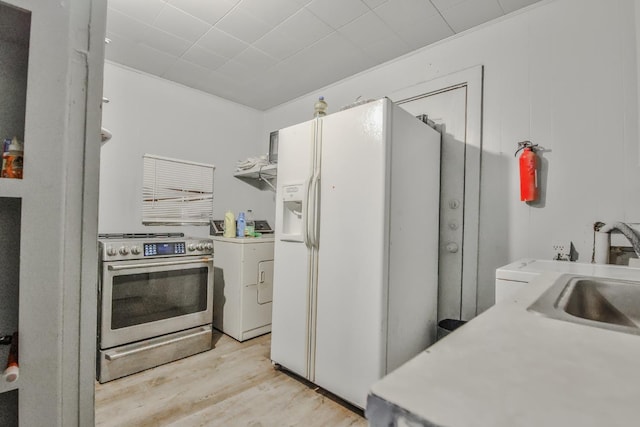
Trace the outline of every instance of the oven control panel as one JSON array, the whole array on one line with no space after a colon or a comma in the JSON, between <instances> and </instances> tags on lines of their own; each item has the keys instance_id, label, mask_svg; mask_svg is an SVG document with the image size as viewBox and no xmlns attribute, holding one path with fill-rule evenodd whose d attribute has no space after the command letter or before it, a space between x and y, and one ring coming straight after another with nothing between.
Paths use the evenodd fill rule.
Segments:
<instances>
[{"instance_id":1,"label":"oven control panel","mask_svg":"<svg viewBox=\"0 0 640 427\"><path fill-rule=\"evenodd\" d=\"M159 257L174 257L208 255L213 254L213 243L211 239L188 238L181 239L159 239L155 240L151 239L126 239L118 240L110 239L100 240L101 259L105 261L130 260Z\"/></svg>"},{"instance_id":2,"label":"oven control panel","mask_svg":"<svg viewBox=\"0 0 640 427\"><path fill-rule=\"evenodd\" d=\"M144 257L153 256L182 255L186 253L186 246L185 242L162 242L158 243L144 243Z\"/></svg>"}]
</instances>

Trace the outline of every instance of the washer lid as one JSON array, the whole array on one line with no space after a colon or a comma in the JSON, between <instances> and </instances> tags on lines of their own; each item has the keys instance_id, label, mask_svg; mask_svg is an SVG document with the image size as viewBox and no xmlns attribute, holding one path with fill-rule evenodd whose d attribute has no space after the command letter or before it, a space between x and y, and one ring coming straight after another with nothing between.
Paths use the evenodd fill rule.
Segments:
<instances>
[{"instance_id":1,"label":"washer lid","mask_svg":"<svg viewBox=\"0 0 640 427\"><path fill-rule=\"evenodd\" d=\"M237 244L266 244L270 243L273 244L275 240L273 234L265 236L259 237L255 237L236 238L238 237L229 238L221 236L212 236L211 239L215 242L223 242Z\"/></svg>"}]
</instances>

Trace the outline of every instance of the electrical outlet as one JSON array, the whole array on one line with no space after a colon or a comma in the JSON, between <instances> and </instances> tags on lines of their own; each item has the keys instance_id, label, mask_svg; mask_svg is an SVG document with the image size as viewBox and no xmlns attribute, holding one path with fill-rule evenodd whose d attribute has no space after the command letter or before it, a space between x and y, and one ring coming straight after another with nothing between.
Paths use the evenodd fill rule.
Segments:
<instances>
[{"instance_id":1,"label":"electrical outlet","mask_svg":"<svg viewBox=\"0 0 640 427\"><path fill-rule=\"evenodd\" d=\"M572 247L572 242L568 241L567 242L561 241L557 241L552 244L553 252L553 260L571 261Z\"/></svg>"}]
</instances>

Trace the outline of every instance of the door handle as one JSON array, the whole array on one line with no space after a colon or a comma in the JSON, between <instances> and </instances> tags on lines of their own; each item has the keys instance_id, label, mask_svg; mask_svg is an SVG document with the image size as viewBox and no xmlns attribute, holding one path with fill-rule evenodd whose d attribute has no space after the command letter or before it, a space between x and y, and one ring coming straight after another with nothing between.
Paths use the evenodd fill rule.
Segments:
<instances>
[{"instance_id":1,"label":"door handle","mask_svg":"<svg viewBox=\"0 0 640 427\"><path fill-rule=\"evenodd\" d=\"M214 258L208 257L204 257L197 260L190 259L190 260L167 261L161 262L138 263L136 264L121 264L109 265L108 269L112 271L117 271L130 269L143 268L149 268L170 266L187 264L198 263L206 263L210 262Z\"/></svg>"},{"instance_id":2,"label":"door handle","mask_svg":"<svg viewBox=\"0 0 640 427\"><path fill-rule=\"evenodd\" d=\"M308 222L308 227L307 231L309 238L309 247L314 247L315 245L314 240L314 236L313 232L315 221L315 179L313 175L311 176L310 182L309 201L308 216L310 216L310 220Z\"/></svg>"},{"instance_id":3,"label":"door handle","mask_svg":"<svg viewBox=\"0 0 640 427\"><path fill-rule=\"evenodd\" d=\"M320 211L319 207L320 203L319 196L319 183L320 179L319 174L316 174L313 179L313 217L313 221L310 236L311 234L311 242L312 246L318 248L319 238L319 217Z\"/></svg>"},{"instance_id":4,"label":"door handle","mask_svg":"<svg viewBox=\"0 0 640 427\"><path fill-rule=\"evenodd\" d=\"M210 330L206 328L201 328L201 330L194 333L190 333L186 335L173 338L166 341L157 342L152 344L146 345L142 345L139 347L128 350L122 351L113 351L113 353L105 353L105 358L110 361L116 360L125 357L133 355L140 352L149 350L180 342L186 339L190 339L198 336L210 333Z\"/></svg>"},{"instance_id":5,"label":"door handle","mask_svg":"<svg viewBox=\"0 0 640 427\"><path fill-rule=\"evenodd\" d=\"M302 205L302 216L303 240L308 249L310 247L309 224L309 204L311 181L312 177L310 176L305 182L304 199Z\"/></svg>"},{"instance_id":6,"label":"door handle","mask_svg":"<svg viewBox=\"0 0 640 427\"><path fill-rule=\"evenodd\" d=\"M322 157L323 135L323 120L317 120L316 144L315 161L313 178L314 182L313 189L314 190L313 197L313 217L314 219L312 231L312 236L313 246L317 249L319 248L320 216L321 194L320 179L322 167Z\"/></svg>"}]
</instances>

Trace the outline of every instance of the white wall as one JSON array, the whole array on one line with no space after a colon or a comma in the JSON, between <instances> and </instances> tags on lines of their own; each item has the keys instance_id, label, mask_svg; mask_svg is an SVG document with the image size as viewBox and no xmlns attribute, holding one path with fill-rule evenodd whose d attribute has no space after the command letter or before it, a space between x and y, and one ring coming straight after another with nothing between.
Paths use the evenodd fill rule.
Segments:
<instances>
[{"instance_id":1,"label":"white wall","mask_svg":"<svg viewBox=\"0 0 640 427\"><path fill-rule=\"evenodd\" d=\"M233 177L236 161L268 153L268 134L263 134L262 112L165 80L111 63L105 63L104 96L111 101L103 106L103 126L112 132L113 138L101 147L99 232L137 232L180 231L193 235L208 236L208 227L171 227L145 226L141 224L142 156L146 153L216 165L214 179L214 217L222 219L226 210L230 209L235 213L253 208L256 217L274 221L274 192L262 191Z\"/></svg>"},{"instance_id":2,"label":"white wall","mask_svg":"<svg viewBox=\"0 0 640 427\"><path fill-rule=\"evenodd\" d=\"M592 0L559 0L540 3L506 18L470 31L267 111L263 133L312 118L313 104L318 95L324 95L331 113L359 97L376 98L410 86L477 65L484 65L483 141L481 190L479 280L478 309L483 310L493 304L495 268L522 257L550 259L554 241L573 241L581 262L590 262L592 247L592 226L595 221L640 221L640 174L638 149L635 17L634 2L627 0L608 1ZM517 142L527 139L544 146L547 152L542 155L544 186L541 202L531 206L519 201L517 159L513 158Z\"/></svg>"}]
</instances>

